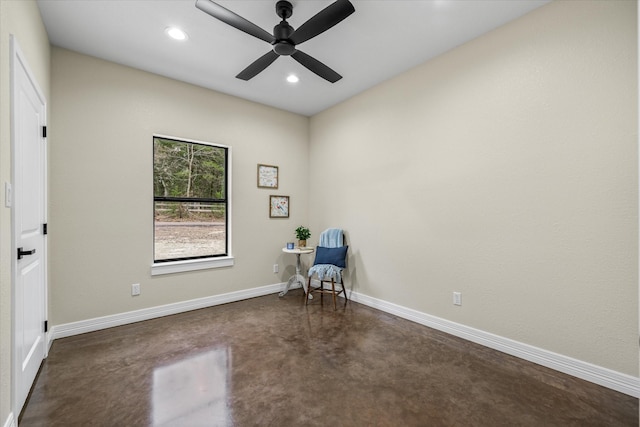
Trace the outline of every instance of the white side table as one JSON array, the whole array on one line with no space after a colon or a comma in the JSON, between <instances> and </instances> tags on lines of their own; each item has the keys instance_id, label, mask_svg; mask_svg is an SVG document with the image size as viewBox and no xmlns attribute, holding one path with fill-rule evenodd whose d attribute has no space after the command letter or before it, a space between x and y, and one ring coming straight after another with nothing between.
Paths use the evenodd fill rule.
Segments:
<instances>
[{"instance_id":1,"label":"white side table","mask_svg":"<svg viewBox=\"0 0 640 427\"><path fill-rule=\"evenodd\" d=\"M296 254L296 274L292 276L288 281L285 290L279 293L279 296L282 297L287 293L292 285L299 283L306 292L306 282L304 278L301 273L301 269L300 254L309 254L314 252L314 248L310 247L297 247L293 249L282 248L283 253Z\"/></svg>"}]
</instances>

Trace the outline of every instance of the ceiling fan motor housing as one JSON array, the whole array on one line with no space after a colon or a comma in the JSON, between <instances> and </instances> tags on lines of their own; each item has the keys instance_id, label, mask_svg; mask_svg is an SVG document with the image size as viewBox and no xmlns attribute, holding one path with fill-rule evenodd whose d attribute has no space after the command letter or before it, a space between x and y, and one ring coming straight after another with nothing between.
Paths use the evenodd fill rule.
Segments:
<instances>
[{"instance_id":1,"label":"ceiling fan motor housing","mask_svg":"<svg viewBox=\"0 0 640 427\"><path fill-rule=\"evenodd\" d=\"M290 36L293 32L293 28L289 24L283 21L274 27L274 36L276 40L273 44L273 49L277 54L282 55L291 55L296 51L295 46L289 39Z\"/></svg>"}]
</instances>

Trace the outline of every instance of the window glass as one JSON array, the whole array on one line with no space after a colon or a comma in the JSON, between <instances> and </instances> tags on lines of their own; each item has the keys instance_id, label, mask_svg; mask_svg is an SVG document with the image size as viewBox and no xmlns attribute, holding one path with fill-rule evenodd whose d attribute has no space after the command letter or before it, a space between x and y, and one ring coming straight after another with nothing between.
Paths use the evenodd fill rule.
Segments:
<instances>
[{"instance_id":1,"label":"window glass","mask_svg":"<svg viewBox=\"0 0 640 427\"><path fill-rule=\"evenodd\" d=\"M154 262L162 262L228 255L227 161L228 153L226 147L209 144L154 137Z\"/></svg>"}]
</instances>

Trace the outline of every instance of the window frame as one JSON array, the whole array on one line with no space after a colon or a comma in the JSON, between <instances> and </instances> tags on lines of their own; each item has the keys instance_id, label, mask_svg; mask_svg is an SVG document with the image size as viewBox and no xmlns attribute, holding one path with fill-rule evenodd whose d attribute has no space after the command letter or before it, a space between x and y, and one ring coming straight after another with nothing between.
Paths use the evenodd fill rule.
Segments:
<instances>
[{"instance_id":1,"label":"window frame","mask_svg":"<svg viewBox=\"0 0 640 427\"><path fill-rule=\"evenodd\" d=\"M151 275L158 275L225 267L234 266L234 258L232 254L232 172L231 168L232 162L232 147L222 144L159 134L152 134L152 217L152 239L151 252L152 256ZM225 220L226 254L204 256L155 261L155 201L184 201L186 200L199 202L225 203ZM155 158L155 142L156 138L183 143L205 145L224 149L226 153L225 158L225 198L212 200L199 198L156 197L153 183L154 173L153 169Z\"/></svg>"}]
</instances>

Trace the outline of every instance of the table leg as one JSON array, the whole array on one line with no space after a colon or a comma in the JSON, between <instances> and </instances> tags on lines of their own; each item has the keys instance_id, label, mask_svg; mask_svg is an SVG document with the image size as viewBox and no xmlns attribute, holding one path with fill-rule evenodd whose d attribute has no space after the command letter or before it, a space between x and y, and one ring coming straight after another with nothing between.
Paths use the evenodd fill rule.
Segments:
<instances>
[{"instance_id":1,"label":"table leg","mask_svg":"<svg viewBox=\"0 0 640 427\"><path fill-rule=\"evenodd\" d=\"M300 254L296 254L296 274L291 277L288 281L284 291L279 293L279 297L283 297L288 292L292 285L299 283L305 292L307 292L307 285L304 277L301 273L301 267ZM309 295L309 299L313 299L311 295Z\"/></svg>"},{"instance_id":2,"label":"table leg","mask_svg":"<svg viewBox=\"0 0 640 427\"><path fill-rule=\"evenodd\" d=\"M296 278L296 276L292 276L288 281L284 290L285 291L283 291L279 293L279 297L281 297L285 296L291 287L294 282L295 284Z\"/></svg>"}]
</instances>

